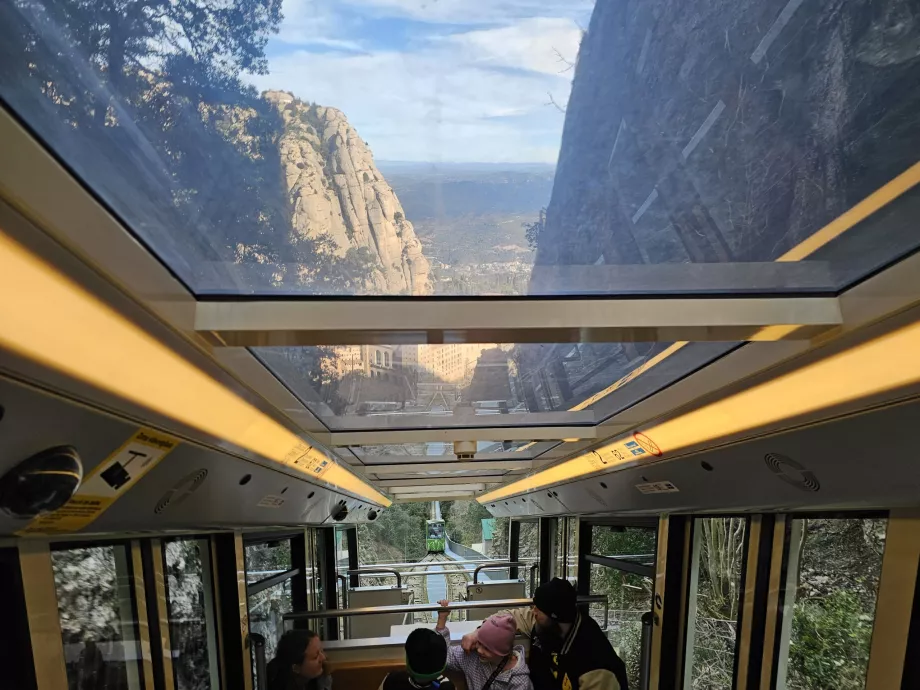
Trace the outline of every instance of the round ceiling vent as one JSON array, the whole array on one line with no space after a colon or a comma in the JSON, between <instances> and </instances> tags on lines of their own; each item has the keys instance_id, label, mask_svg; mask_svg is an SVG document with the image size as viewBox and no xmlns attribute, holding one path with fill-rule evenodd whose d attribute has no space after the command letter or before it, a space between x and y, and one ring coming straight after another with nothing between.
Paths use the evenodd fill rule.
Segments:
<instances>
[{"instance_id":1,"label":"round ceiling vent","mask_svg":"<svg viewBox=\"0 0 920 690\"><path fill-rule=\"evenodd\" d=\"M159 514L164 511L168 506L180 504L199 489L208 475L208 470L203 468L191 473L178 482L175 486L168 490L155 506L154 513Z\"/></svg>"},{"instance_id":2,"label":"round ceiling vent","mask_svg":"<svg viewBox=\"0 0 920 690\"><path fill-rule=\"evenodd\" d=\"M807 469L799 463L786 456L775 453L767 453L764 457L767 467L781 480L804 491L817 492L820 488L820 483L813 472Z\"/></svg>"}]
</instances>

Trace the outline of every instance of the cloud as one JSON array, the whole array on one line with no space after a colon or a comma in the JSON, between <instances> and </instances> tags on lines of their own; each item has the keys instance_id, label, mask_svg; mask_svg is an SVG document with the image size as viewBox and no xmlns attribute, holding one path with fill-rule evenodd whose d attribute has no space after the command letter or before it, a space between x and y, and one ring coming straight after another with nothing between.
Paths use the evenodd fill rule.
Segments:
<instances>
[{"instance_id":1,"label":"cloud","mask_svg":"<svg viewBox=\"0 0 920 690\"><path fill-rule=\"evenodd\" d=\"M430 0L445 21L460 14L501 18L501 23L490 27L423 24L421 29L411 20L385 18L383 12L415 14L428 10L414 0L352 0L352 4L381 13L378 19L357 18L337 5L335 10L324 9L314 0L297 0L284 3L285 22L275 45L269 47L269 74L250 78L259 89L287 89L301 98L341 109L371 147L376 158L385 160L515 162L556 162L564 115L548 104L550 92L557 103L567 102L572 74L556 51L569 61L576 57L581 31L570 16L513 16L536 7L534 0L465 0ZM539 3L540 9L564 9L562 2ZM574 0L564 7L580 4Z\"/></svg>"},{"instance_id":2,"label":"cloud","mask_svg":"<svg viewBox=\"0 0 920 690\"><path fill-rule=\"evenodd\" d=\"M512 25L494 29L478 30L451 35L447 40L465 51L470 60L481 63L532 70L548 74L560 74L569 70L577 55L582 31L571 19L536 17L519 21Z\"/></svg>"},{"instance_id":3,"label":"cloud","mask_svg":"<svg viewBox=\"0 0 920 690\"><path fill-rule=\"evenodd\" d=\"M594 5L593 0L351 0L351 4L371 12L392 14L430 23L475 24L499 23L533 17L565 17L581 21L589 15Z\"/></svg>"}]
</instances>

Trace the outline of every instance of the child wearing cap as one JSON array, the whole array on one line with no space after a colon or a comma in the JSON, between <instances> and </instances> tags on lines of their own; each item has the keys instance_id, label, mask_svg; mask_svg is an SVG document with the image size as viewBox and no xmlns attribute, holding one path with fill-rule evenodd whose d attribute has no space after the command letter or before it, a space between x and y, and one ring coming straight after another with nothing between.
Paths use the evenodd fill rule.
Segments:
<instances>
[{"instance_id":1,"label":"child wearing cap","mask_svg":"<svg viewBox=\"0 0 920 690\"><path fill-rule=\"evenodd\" d=\"M469 690L533 690L523 646L514 644L517 626L512 616L505 614L496 614L487 619L478 630L476 643L470 652L466 652L459 646L449 646L450 634L446 624L449 611L443 610L439 612L436 630L448 643L447 668L453 671L463 671ZM448 605L446 599L438 602L444 608Z\"/></svg>"},{"instance_id":2,"label":"child wearing cap","mask_svg":"<svg viewBox=\"0 0 920 690\"><path fill-rule=\"evenodd\" d=\"M406 670L388 673L378 690L415 690L419 689L442 690L454 690L454 686L443 674L446 668L448 646L442 636L428 628L417 628L411 632L405 643Z\"/></svg>"}]
</instances>

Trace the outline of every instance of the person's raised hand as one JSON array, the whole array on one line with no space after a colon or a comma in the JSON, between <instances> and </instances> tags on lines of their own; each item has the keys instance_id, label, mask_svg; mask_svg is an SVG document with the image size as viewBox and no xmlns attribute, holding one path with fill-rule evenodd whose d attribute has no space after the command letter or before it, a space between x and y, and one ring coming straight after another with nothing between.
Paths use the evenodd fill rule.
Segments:
<instances>
[{"instance_id":1,"label":"person's raised hand","mask_svg":"<svg viewBox=\"0 0 920 690\"><path fill-rule=\"evenodd\" d=\"M442 599L437 602L439 606L440 606L444 609L448 608L449 602L447 599Z\"/></svg>"},{"instance_id":2,"label":"person's raised hand","mask_svg":"<svg viewBox=\"0 0 920 690\"><path fill-rule=\"evenodd\" d=\"M474 651L478 643L478 634L474 631L463 636L461 640L461 647L466 654Z\"/></svg>"}]
</instances>

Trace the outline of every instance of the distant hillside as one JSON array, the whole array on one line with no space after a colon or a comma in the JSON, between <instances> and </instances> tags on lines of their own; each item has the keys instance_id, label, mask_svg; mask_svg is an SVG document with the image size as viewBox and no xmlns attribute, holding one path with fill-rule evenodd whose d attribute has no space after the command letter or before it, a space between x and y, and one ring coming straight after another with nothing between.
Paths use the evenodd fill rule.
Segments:
<instances>
[{"instance_id":1,"label":"distant hillside","mask_svg":"<svg viewBox=\"0 0 920 690\"><path fill-rule=\"evenodd\" d=\"M552 190L554 167L536 164L511 164L491 166L487 164L441 164L437 165L381 162L379 167L397 193L409 218L414 221L429 218L453 218L470 215L532 213L547 205Z\"/></svg>"}]
</instances>

